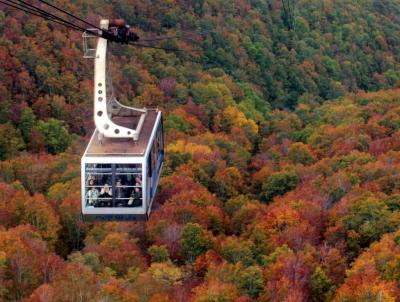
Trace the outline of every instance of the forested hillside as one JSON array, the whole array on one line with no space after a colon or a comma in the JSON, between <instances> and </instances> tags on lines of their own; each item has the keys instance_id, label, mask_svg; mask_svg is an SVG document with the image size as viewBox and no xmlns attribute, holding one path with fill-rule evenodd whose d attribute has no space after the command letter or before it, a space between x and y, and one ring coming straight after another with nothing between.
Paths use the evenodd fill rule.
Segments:
<instances>
[{"instance_id":1,"label":"forested hillside","mask_svg":"<svg viewBox=\"0 0 400 302\"><path fill-rule=\"evenodd\" d=\"M118 45L111 45L110 65L116 95L123 104L161 108L164 115L166 158L157 198L157 205L148 222L83 223L80 213L80 158L93 129L93 61L82 59L81 33L0 5L0 301L48 302L81 301L195 302L244 301L327 301L344 302L377 301L393 302L400 300L400 59L400 0L326 1L229 0L79 1L53 1L59 6L97 24L101 18L123 17L144 38L176 35L177 38L153 42L154 46L182 50L178 52ZM292 16L284 9L288 2L296 7Z\"/></svg>"}]
</instances>

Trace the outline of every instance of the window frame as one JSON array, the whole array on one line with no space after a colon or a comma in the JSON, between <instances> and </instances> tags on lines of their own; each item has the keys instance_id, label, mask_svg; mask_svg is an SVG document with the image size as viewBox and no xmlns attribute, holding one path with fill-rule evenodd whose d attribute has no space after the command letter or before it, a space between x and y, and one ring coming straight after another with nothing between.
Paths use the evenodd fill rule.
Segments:
<instances>
[{"instance_id":1,"label":"window frame","mask_svg":"<svg viewBox=\"0 0 400 302\"><path fill-rule=\"evenodd\" d=\"M120 209L143 208L145 205L143 174L143 162L127 163L97 163L85 162L83 167L84 173L84 181L83 187L84 189L83 204L86 209L90 209L94 208L99 209ZM88 182L93 174L106 175L112 176L101 185L97 184L95 186L98 190L97 200L100 199L100 194L101 190L107 182L110 186L111 192L111 206L99 206L91 205L88 200L88 188L94 186L89 186ZM127 205L130 199L132 192L137 186L134 185L124 184L122 186L126 192L124 198L116 198L116 181L124 175L134 177L139 176L141 180L141 206L133 207ZM111 165L107 170L107 174L103 173L96 173L96 170L102 168L90 167L96 165ZM127 171L119 170L117 169L124 169L118 165L132 166ZM126 200L126 204L122 206L118 206L117 202L121 200L121 199ZM88 167L94 172L88 171ZM103 197L103 200L109 198Z\"/></svg>"}]
</instances>

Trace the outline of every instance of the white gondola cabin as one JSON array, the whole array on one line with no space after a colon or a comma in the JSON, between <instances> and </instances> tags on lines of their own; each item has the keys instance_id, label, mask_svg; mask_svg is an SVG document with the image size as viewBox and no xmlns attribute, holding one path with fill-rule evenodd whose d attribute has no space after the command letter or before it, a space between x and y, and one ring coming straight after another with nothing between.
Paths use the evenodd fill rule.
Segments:
<instances>
[{"instance_id":1,"label":"white gondola cabin","mask_svg":"<svg viewBox=\"0 0 400 302\"><path fill-rule=\"evenodd\" d=\"M126 220L130 221L141 220L146 220L149 216L159 180L164 155L161 111L148 109L140 136L136 142L131 139L104 138L102 144L97 138L98 134L97 129L93 135L81 161L82 189L82 210L85 220L107 221L114 220Z\"/></svg>"},{"instance_id":2,"label":"white gondola cabin","mask_svg":"<svg viewBox=\"0 0 400 302\"><path fill-rule=\"evenodd\" d=\"M84 40L85 57L94 58L95 64L94 87L94 117L96 128L81 160L82 212L84 219L88 221L129 221L146 220L150 214L152 205L156 192L164 157L164 149L162 119L162 114L158 109L138 108L129 107L119 104L112 92L112 85L106 75L106 68L107 40L103 38L98 38L96 49L90 49L87 43L88 38L93 38L85 32ZM100 27L108 30L112 24L107 20L101 20Z\"/></svg>"}]
</instances>

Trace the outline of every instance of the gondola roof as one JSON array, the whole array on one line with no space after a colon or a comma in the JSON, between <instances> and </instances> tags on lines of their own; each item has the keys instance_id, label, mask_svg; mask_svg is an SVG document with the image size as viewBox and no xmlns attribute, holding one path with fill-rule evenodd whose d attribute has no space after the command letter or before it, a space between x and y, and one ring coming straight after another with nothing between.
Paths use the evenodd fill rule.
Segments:
<instances>
[{"instance_id":1,"label":"gondola roof","mask_svg":"<svg viewBox=\"0 0 400 302\"><path fill-rule=\"evenodd\" d=\"M144 155L149 144L151 135L156 124L158 110L154 109L147 109L147 113L144 122L139 138L137 141L127 138L125 139L104 137L103 141L101 144L97 138L98 134L97 128L94 133L85 152L85 156L127 156L125 157L134 156L144 156ZM132 116L126 117L120 117L113 119L118 125L131 127L137 124L140 117L140 115L133 117Z\"/></svg>"}]
</instances>

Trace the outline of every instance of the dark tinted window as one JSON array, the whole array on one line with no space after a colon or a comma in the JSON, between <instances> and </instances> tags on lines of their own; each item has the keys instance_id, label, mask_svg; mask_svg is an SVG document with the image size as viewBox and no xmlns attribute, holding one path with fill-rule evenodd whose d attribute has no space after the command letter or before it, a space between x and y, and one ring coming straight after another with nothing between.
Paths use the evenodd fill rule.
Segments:
<instances>
[{"instance_id":1,"label":"dark tinted window","mask_svg":"<svg viewBox=\"0 0 400 302\"><path fill-rule=\"evenodd\" d=\"M142 168L141 164L86 164L86 178L85 192L86 206L91 207L135 207L142 206L143 202L142 197Z\"/></svg>"}]
</instances>

